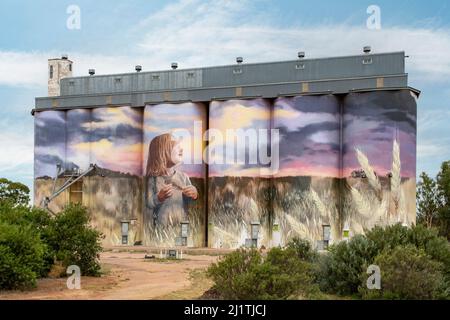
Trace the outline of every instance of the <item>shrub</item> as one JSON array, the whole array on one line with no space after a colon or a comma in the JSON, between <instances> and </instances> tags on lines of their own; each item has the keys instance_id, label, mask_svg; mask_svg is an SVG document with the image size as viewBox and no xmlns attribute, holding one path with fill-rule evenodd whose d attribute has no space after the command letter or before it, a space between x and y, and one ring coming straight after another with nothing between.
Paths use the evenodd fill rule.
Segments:
<instances>
[{"instance_id":1,"label":"shrub","mask_svg":"<svg viewBox=\"0 0 450 320\"><path fill-rule=\"evenodd\" d=\"M442 270L441 272L444 277L444 287L450 288L450 246L445 238L439 237L437 231L428 229L422 226L416 226L408 228L398 224L386 227L376 227L367 232L365 236L361 235L354 237L348 243L342 242L331 247L329 253L325 256L318 259L316 269L316 280L322 290L334 293L343 294L358 294L358 287L365 285L367 279L366 268L371 264L376 264L374 261L375 257L385 252L389 252L396 248L402 248L411 246L417 250L423 251L424 256L419 259L423 260L428 259L432 263L437 262L442 264ZM400 280L400 278L393 277L390 281Z\"/></svg>"},{"instance_id":2,"label":"shrub","mask_svg":"<svg viewBox=\"0 0 450 320\"><path fill-rule=\"evenodd\" d=\"M76 265L80 267L82 275L90 275L94 276L99 275L100 267L98 258L102 249L100 241L102 235L89 225L90 219L87 209L78 204L70 204L52 220L49 226L45 231L43 236L46 242L53 251L56 260L62 262L63 266Z\"/></svg>"},{"instance_id":3,"label":"shrub","mask_svg":"<svg viewBox=\"0 0 450 320\"><path fill-rule=\"evenodd\" d=\"M29 225L20 226L6 223L4 221L0 223L0 288L5 289L23 289L35 286L37 277L39 276L43 266L43 259L45 248L41 241L37 232Z\"/></svg>"},{"instance_id":4,"label":"shrub","mask_svg":"<svg viewBox=\"0 0 450 320\"><path fill-rule=\"evenodd\" d=\"M43 262L41 266L41 270L39 271L38 276L43 277L47 275L53 263L53 251L45 243L45 239L43 239L43 234L50 223L50 215L45 211L41 209L24 206L17 206L10 202L2 202L0 205L0 221L11 225L18 226L22 229L31 228L40 238L43 248Z\"/></svg>"},{"instance_id":5,"label":"shrub","mask_svg":"<svg viewBox=\"0 0 450 320\"><path fill-rule=\"evenodd\" d=\"M313 249L310 242L306 240L298 238L294 238L287 244L287 248L289 248L295 251L299 259L306 261L312 262L316 260L318 256L317 252Z\"/></svg>"},{"instance_id":6,"label":"shrub","mask_svg":"<svg viewBox=\"0 0 450 320\"><path fill-rule=\"evenodd\" d=\"M361 235L357 235L348 242L341 242L330 247L330 251L326 256L321 258L317 269L316 278L319 284L320 288L324 291L341 294L353 294L358 292L358 288L361 282L360 276L366 266L372 262L377 253L377 249L372 241Z\"/></svg>"},{"instance_id":7,"label":"shrub","mask_svg":"<svg viewBox=\"0 0 450 320\"><path fill-rule=\"evenodd\" d=\"M422 225L418 225L411 228L404 227L399 224L396 225L390 226L384 228L380 227L376 227L366 234L367 238L374 242L378 252L382 252L384 250L392 249L398 246L403 246L412 245L417 248L423 250L430 258L444 264L444 274L447 282L450 283L450 245L446 238L440 237L437 230L433 229L429 229Z\"/></svg>"},{"instance_id":8,"label":"shrub","mask_svg":"<svg viewBox=\"0 0 450 320\"><path fill-rule=\"evenodd\" d=\"M273 248L268 253L264 262L261 253L255 250L247 250L241 249L227 255L217 263L210 266L208 270L208 274L214 281L214 290L219 293L222 298L235 300L240 299L254 300L255 299L282 299L295 298L299 295L310 296L318 292L313 284L311 263L299 260L295 250L287 249Z\"/></svg>"},{"instance_id":9,"label":"shrub","mask_svg":"<svg viewBox=\"0 0 450 320\"><path fill-rule=\"evenodd\" d=\"M242 290L245 275L253 270L261 263L262 259L261 254L256 250L251 250L239 249L229 254L228 254L217 263L212 264L208 269L208 274L213 280L215 284L214 286L217 291L219 291L221 296L226 299L238 299L242 296L248 297L249 293Z\"/></svg>"},{"instance_id":10,"label":"shrub","mask_svg":"<svg viewBox=\"0 0 450 320\"><path fill-rule=\"evenodd\" d=\"M377 226L370 230L366 232L366 237L373 242L376 248L379 253L385 249L392 249L398 246L410 244L410 233L408 227L403 226L400 224L397 224L385 227Z\"/></svg>"},{"instance_id":11,"label":"shrub","mask_svg":"<svg viewBox=\"0 0 450 320\"><path fill-rule=\"evenodd\" d=\"M418 249L411 244L406 246L399 246L393 249L389 249L384 251L375 258L373 264L380 266L381 276L381 290L370 290L366 288L365 283L367 276L365 272L361 275L362 285L360 288L360 292L365 299L372 299L376 298L389 299L428 299L445 298L444 278L441 272L443 268L443 264L433 260L422 249Z\"/></svg>"}]
</instances>

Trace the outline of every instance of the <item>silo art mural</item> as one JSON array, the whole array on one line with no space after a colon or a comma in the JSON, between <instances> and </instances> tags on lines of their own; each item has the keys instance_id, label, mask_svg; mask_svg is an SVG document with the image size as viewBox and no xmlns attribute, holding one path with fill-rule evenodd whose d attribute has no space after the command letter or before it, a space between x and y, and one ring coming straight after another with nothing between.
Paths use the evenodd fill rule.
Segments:
<instances>
[{"instance_id":1,"label":"silo art mural","mask_svg":"<svg viewBox=\"0 0 450 320\"><path fill-rule=\"evenodd\" d=\"M35 111L35 204L41 206L46 203L49 210L57 214L68 202L82 203L91 213L93 225L105 235L105 245L143 245L161 247L184 245L192 247L236 248L242 246L272 246L283 245L295 236L306 239L316 246L323 247L381 224L403 223L413 224L415 216L416 100L408 89L370 92L356 92L338 96L330 94L305 96L280 97L276 99L238 99L197 103L192 102L150 105L140 107L120 106L63 110ZM182 224L188 225L188 234L182 244ZM61 192L56 192L70 181L77 181Z\"/></svg>"}]
</instances>

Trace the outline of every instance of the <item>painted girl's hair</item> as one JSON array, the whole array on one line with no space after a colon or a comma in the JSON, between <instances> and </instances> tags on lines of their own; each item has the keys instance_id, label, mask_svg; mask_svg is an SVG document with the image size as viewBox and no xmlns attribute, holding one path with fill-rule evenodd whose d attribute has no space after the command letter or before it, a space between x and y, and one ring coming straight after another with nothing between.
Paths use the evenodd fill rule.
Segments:
<instances>
[{"instance_id":1,"label":"painted girl's hair","mask_svg":"<svg viewBox=\"0 0 450 320\"><path fill-rule=\"evenodd\" d=\"M171 154L172 150L176 143L173 139L171 134L167 133L168 134L163 134L156 137L152 140L149 146L148 157L146 172L146 176L163 176L168 174L167 169L174 165L171 160Z\"/></svg>"}]
</instances>

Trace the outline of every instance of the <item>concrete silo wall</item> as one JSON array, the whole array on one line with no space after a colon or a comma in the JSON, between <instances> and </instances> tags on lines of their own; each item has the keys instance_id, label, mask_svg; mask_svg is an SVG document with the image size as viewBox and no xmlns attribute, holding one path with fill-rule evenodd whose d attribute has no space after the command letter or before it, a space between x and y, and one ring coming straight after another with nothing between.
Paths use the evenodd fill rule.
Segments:
<instances>
[{"instance_id":1,"label":"concrete silo wall","mask_svg":"<svg viewBox=\"0 0 450 320\"><path fill-rule=\"evenodd\" d=\"M343 150L342 159L343 163L342 176L344 186L341 191L343 202L342 212L344 216L345 223L351 234L357 234L376 225L385 225L399 222L408 224L415 223L416 212L415 193L416 159L416 103L415 98L408 90L360 93L352 93L346 96L343 102Z\"/></svg>"},{"instance_id":2,"label":"concrete silo wall","mask_svg":"<svg viewBox=\"0 0 450 320\"><path fill-rule=\"evenodd\" d=\"M279 150L279 170L274 175L274 218L280 234L280 243L284 244L294 237L299 237L313 241L323 240L323 228L330 225L332 232L340 229L339 200L340 152L340 108L339 101L333 94L323 96L305 96L289 98L278 98L274 105L274 128L279 130L280 137Z\"/></svg>"},{"instance_id":3,"label":"concrete silo wall","mask_svg":"<svg viewBox=\"0 0 450 320\"><path fill-rule=\"evenodd\" d=\"M202 159L202 153L204 146L203 135L207 125L206 105L197 103L184 103L180 104L163 104L146 106L144 112L143 137L143 157L142 161L144 204L143 216L144 220L144 243L153 246L171 246L175 245L176 238L181 236L181 222L189 222L189 235L187 241L188 246L200 247L205 245L206 200L205 196L206 178L206 166ZM167 162L175 144L178 144L183 157L181 165L176 167L173 173L169 172L151 172L157 168L163 171L168 170ZM162 203L155 203L157 195L165 183L173 187L173 196ZM190 185L194 186L198 194L195 199L186 196L183 189ZM152 143L155 147L150 149Z\"/></svg>"},{"instance_id":4,"label":"concrete silo wall","mask_svg":"<svg viewBox=\"0 0 450 320\"><path fill-rule=\"evenodd\" d=\"M210 104L209 115L209 131L211 135L208 146L210 157L209 161L208 218L208 238L210 246L224 248L235 248L245 245L246 239L251 239L251 224L257 221L260 225L260 231L258 239L260 245L268 246L270 241L271 211L270 194L271 176L264 173L264 167L257 152L268 148L268 139L261 138L263 134L267 135L270 129L271 117L271 108L270 101L262 99L254 99L252 100L232 100L220 102L215 101Z\"/></svg>"},{"instance_id":5,"label":"concrete silo wall","mask_svg":"<svg viewBox=\"0 0 450 320\"><path fill-rule=\"evenodd\" d=\"M50 203L49 209L58 213L68 201L81 202L91 211L93 224L105 235L105 244L113 245L141 243L152 246L173 246L181 233L181 222L189 222L187 245L197 247L236 248L249 243L252 223L259 225L258 246L283 245L294 237L306 238L315 244L327 239L331 243L361 232L378 224L414 223L415 217L416 101L409 90L349 93L344 96L327 95L283 97L273 100L259 99L216 101L207 104L193 103L148 105L142 108L122 107L44 111L35 113L35 204L40 205L44 197L51 195L58 162L64 169L56 182L56 190L73 171L84 172L92 162L99 169L83 178L80 197L75 187L63 192ZM164 184L173 185L172 198L164 203L154 202ZM180 165L161 173L158 168L170 167L174 158L173 149L182 159ZM127 237L124 242L124 224L128 225Z\"/></svg>"},{"instance_id":6,"label":"concrete silo wall","mask_svg":"<svg viewBox=\"0 0 450 320\"><path fill-rule=\"evenodd\" d=\"M65 168L66 162L66 112L62 111L44 111L35 113L35 137L34 160L34 176L35 180L34 191L34 204L40 206L45 197L51 196L52 190L64 183L64 179L57 179L54 181L58 174L57 165L61 166L62 170ZM60 211L68 201L68 192L63 192L49 204L49 209L55 212Z\"/></svg>"}]
</instances>

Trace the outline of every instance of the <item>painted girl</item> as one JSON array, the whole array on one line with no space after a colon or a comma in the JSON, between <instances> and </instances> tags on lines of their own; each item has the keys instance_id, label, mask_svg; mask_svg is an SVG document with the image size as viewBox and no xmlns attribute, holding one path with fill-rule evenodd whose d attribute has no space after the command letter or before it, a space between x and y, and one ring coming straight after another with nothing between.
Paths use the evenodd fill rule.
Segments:
<instances>
[{"instance_id":1,"label":"painted girl","mask_svg":"<svg viewBox=\"0 0 450 320\"><path fill-rule=\"evenodd\" d=\"M151 142L149 146L148 158L146 171L147 181L147 190L146 203L147 207L153 215L153 223L166 226L170 225L174 226L187 219L187 205L189 201L197 199L198 195L197 189L192 185L188 176L180 170L183 154L183 150L179 141L175 140L171 134L163 134L154 138Z\"/></svg>"}]
</instances>

